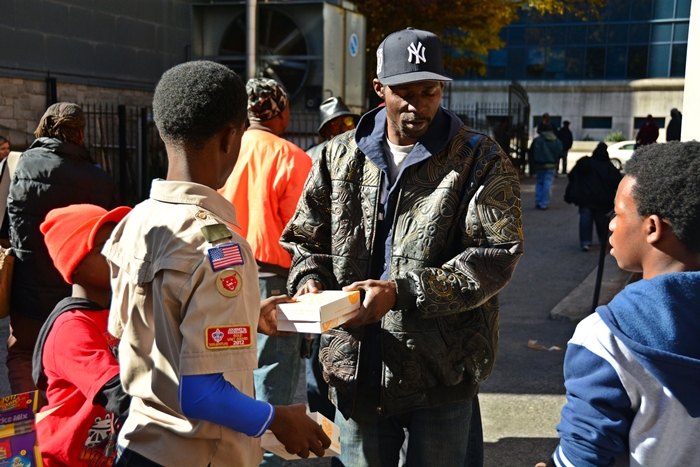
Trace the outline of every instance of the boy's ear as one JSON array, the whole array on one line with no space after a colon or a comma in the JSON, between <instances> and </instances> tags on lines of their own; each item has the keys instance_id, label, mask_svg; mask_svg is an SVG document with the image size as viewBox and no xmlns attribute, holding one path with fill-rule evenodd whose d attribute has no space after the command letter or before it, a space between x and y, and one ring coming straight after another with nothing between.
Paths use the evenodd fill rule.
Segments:
<instances>
[{"instance_id":1,"label":"boy's ear","mask_svg":"<svg viewBox=\"0 0 700 467\"><path fill-rule=\"evenodd\" d=\"M671 228L669 224L663 221L658 215L654 214L647 217L644 222L647 238L647 244L653 245L657 243L668 233L667 229Z\"/></svg>"},{"instance_id":2,"label":"boy's ear","mask_svg":"<svg viewBox=\"0 0 700 467\"><path fill-rule=\"evenodd\" d=\"M221 149L224 153L228 154L234 144L236 134L239 130L232 126L226 126L222 131L221 144L222 145Z\"/></svg>"}]
</instances>

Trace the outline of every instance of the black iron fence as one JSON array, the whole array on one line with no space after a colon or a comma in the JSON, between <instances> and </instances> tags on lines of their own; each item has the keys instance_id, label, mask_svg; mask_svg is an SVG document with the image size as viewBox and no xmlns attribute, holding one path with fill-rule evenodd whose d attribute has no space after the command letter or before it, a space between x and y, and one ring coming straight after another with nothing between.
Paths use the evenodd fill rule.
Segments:
<instances>
[{"instance_id":1,"label":"black iron fence","mask_svg":"<svg viewBox=\"0 0 700 467\"><path fill-rule=\"evenodd\" d=\"M122 204L134 205L147 197L152 178L165 177L167 170L167 160L164 146L153 123L151 109L146 107L127 107L123 105L83 104L81 106L86 114L85 145L95 161L114 178L120 190Z\"/></svg>"}]
</instances>

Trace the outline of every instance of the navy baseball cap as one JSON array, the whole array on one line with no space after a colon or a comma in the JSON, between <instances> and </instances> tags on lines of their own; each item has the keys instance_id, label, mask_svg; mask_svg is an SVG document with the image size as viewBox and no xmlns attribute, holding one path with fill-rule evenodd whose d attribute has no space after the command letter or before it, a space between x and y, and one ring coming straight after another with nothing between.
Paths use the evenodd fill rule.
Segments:
<instances>
[{"instance_id":1,"label":"navy baseball cap","mask_svg":"<svg viewBox=\"0 0 700 467\"><path fill-rule=\"evenodd\" d=\"M395 32L387 36L377 49L377 78L384 85L395 85L427 80L450 81L453 80L445 75L442 59L442 45L438 37L432 32L408 28L407 29Z\"/></svg>"}]
</instances>

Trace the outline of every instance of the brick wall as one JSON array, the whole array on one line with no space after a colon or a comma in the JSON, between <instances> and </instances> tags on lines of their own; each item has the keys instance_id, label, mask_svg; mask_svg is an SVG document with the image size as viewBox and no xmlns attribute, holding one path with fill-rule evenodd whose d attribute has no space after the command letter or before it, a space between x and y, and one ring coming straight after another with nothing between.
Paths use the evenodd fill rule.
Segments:
<instances>
[{"instance_id":1,"label":"brick wall","mask_svg":"<svg viewBox=\"0 0 700 467\"><path fill-rule=\"evenodd\" d=\"M44 81L0 77L0 135L7 137L13 150L22 151L34 140L33 133L46 108L46 85ZM150 106L152 101L152 92L138 91L65 83L58 81L57 86L58 101L96 104L100 103L133 106Z\"/></svg>"}]
</instances>

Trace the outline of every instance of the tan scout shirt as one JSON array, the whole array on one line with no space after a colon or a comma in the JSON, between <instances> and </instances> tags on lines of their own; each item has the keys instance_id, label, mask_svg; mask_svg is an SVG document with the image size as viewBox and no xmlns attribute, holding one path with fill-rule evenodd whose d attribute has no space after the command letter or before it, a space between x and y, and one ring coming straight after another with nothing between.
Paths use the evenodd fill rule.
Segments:
<instances>
[{"instance_id":1,"label":"tan scout shirt","mask_svg":"<svg viewBox=\"0 0 700 467\"><path fill-rule=\"evenodd\" d=\"M239 390L254 397L253 369L257 368L256 338L260 301L256 262L249 246L243 238L228 227L232 238L207 242L202 231L206 225L235 223L235 208L214 190L199 184L158 180L153 183L149 199L138 205L117 227L102 251L111 265L113 294L109 324L109 331L121 339L119 350L122 385L132 397L130 412L119 435L119 444L165 466L257 466L261 460L260 440L218 425L185 417L178 402L179 376L220 373ZM234 242L240 245L244 264L215 272L207 253L209 247ZM223 281L234 272L234 280Z\"/></svg>"}]
</instances>

